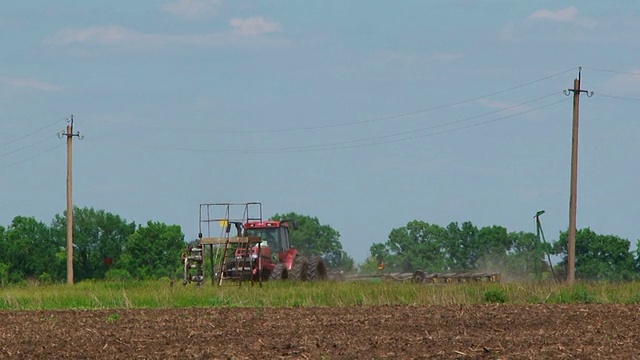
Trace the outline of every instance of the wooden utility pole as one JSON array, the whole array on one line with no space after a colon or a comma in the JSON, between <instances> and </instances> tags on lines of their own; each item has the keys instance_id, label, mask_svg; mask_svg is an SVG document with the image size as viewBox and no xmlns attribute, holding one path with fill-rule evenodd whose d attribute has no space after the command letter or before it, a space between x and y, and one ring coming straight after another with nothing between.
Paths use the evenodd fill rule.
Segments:
<instances>
[{"instance_id":1,"label":"wooden utility pole","mask_svg":"<svg viewBox=\"0 0 640 360\"><path fill-rule=\"evenodd\" d=\"M79 132L73 134L73 115L71 115L65 132L59 134L59 137L66 136L67 140L67 178L66 182L67 200L67 284L74 284L73 263L73 221L72 180L72 141L74 136L82 139Z\"/></svg>"},{"instance_id":2,"label":"wooden utility pole","mask_svg":"<svg viewBox=\"0 0 640 360\"><path fill-rule=\"evenodd\" d=\"M569 222L568 245L568 262L567 283L572 286L575 281L575 253L577 202L577 183L578 161L578 151L579 103L580 93L586 93L588 97L593 95L586 90L581 90L580 86L581 80L581 67L579 67L578 79L574 79L574 85L573 89L569 89L564 93L568 96L571 91L573 94L573 115L572 138L571 172L570 189Z\"/></svg>"}]
</instances>

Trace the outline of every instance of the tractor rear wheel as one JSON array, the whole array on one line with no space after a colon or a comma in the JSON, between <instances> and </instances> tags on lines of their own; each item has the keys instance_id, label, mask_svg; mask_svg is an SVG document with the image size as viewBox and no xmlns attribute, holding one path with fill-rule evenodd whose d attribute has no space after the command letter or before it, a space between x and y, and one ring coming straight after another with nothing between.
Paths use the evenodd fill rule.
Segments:
<instances>
[{"instance_id":1,"label":"tractor rear wheel","mask_svg":"<svg viewBox=\"0 0 640 360\"><path fill-rule=\"evenodd\" d=\"M298 281L304 281L308 280L308 275L309 261L306 257L302 256L297 256L294 260L291 270L291 279Z\"/></svg>"},{"instance_id":2,"label":"tractor rear wheel","mask_svg":"<svg viewBox=\"0 0 640 360\"><path fill-rule=\"evenodd\" d=\"M307 272L307 277L309 281L320 281L327 280L328 276L326 267L323 259L319 256L313 256L310 260Z\"/></svg>"},{"instance_id":3,"label":"tractor rear wheel","mask_svg":"<svg viewBox=\"0 0 640 360\"><path fill-rule=\"evenodd\" d=\"M284 264L277 264L271 272L270 276L270 280L287 280L288 278L288 272Z\"/></svg>"}]
</instances>

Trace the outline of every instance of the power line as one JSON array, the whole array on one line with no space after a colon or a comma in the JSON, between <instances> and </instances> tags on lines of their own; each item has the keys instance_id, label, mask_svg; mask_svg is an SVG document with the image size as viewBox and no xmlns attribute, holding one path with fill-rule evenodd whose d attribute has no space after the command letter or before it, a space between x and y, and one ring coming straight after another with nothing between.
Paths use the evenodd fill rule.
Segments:
<instances>
[{"instance_id":1,"label":"power line","mask_svg":"<svg viewBox=\"0 0 640 360\"><path fill-rule=\"evenodd\" d=\"M449 126L459 123L466 122L483 117L497 113L517 108L527 104L560 94L557 92L531 100L515 105L474 116L458 120L445 123L422 128L400 132L376 137L340 142L329 144L310 145L291 148L271 149L279 151L294 150L322 147L328 147L338 145L348 145L354 143L364 142L387 139L389 138L412 134Z\"/></svg>"},{"instance_id":2,"label":"power line","mask_svg":"<svg viewBox=\"0 0 640 360\"><path fill-rule=\"evenodd\" d=\"M45 138L35 142L28 145L23 146L12 151L1 154L0 153L0 158L12 154L16 153L23 150L34 146L44 142L51 139L52 138Z\"/></svg>"},{"instance_id":3,"label":"power line","mask_svg":"<svg viewBox=\"0 0 640 360\"><path fill-rule=\"evenodd\" d=\"M312 130L330 128L349 126L376 122L396 119L415 115L423 113L460 105L511 91L524 87L561 75L575 70L575 67L567 70L550 75L525 83L502 90L459 101L424 109L411 112L404 113L382 117L340 124L325 125L303 128L298 128L301 130ZM260 131L252 131L255 132L262 132Z\"/></svg>"},{"instance_id":4,"label":"power line","mask_svg":"<svg viewBox=\"0 0 640 360\"><path fill-rule=\"evenodd\" d=\"M0 166L0 170L8 168L12 166L17 165L42 155L50 152L63 146L65 144L61 144L54 146L34 155L26 158L19 161L14 162L1 167Z\"/></svg>"},{"instance_id":5,"label":"power line","mask_svg":"<svg viewBox=\"0 0 640 360\"><path fill-rule=\"evenodd\" d=\"M213 149L173 148L157 146L134 145L140 147L163 150L183 151L192 152L210 152L233 153L284 153L307 152L338 150L354 148L374 146L407 141L422 138L430 137L463 130L488 124L522 115L553 106L568 101L566 98L555 102L509 115L469 125L427 134L409 136L396 139L389 139L382 141L376 141L392 137L411 134L435 128L462 122L477 118L498 112L521 106L522 104L516 105L496 111L432 127L371 138L353 140L342 142L295 147L264 149ZM524 104L551 96L549 95L523 103Z\"/></svg>"},{"instance_id":6,"label":"power line","mask_svg":"<svg viewBox=\"0 0 640 360\"><path fill-rule=\"evenodd\" d=\"M595 71L610 73L623 74L629 75L640 76L640 73L638 72L631 72L616 70L607 69L597 68L588 67L584 67L582 68L587 69Z\"/></svg>"},{"instance_id":7,"label":"power line","mask_svg":"<svg viewBox=\"0 0 640 360\"><path fill-rule=\"evenodd\" d=\"M450 129L428 134L412 136L399 139L389 140L380 142L365 144L359 144L348 146L325 149L310 149L307 151L336 150L373 146L395 143L424 138L445 134L464 130L485 125L499 121L511 118L546 108L568 101L567 98L559 101L528 110L518 113L482 122L461 127Z\"/></svg>"},{"instance_id":8,"label":"power line","mask_svg":"<svg viewBox=\"0 0 640 360\"><path fill-rule=\"evenodd\" d=\"M0 147L3 146L14 143L21 140L33 135L41 131L51 127L62 121L66 120L64 119L57 119L57 120L36 130L32 132L17 138L4 143L0 144Z\"/></svg>"},{"instance_id":9,"label":"power line","mask_svg":"<svg viewBox=\"0 0 640 360\"><path fill-rule=\"evenodd\" d=\"M279 133L315 130L319 130L344 127L367 124L398 119L455 106L475 101L485 98L505 93L541 82L570 72L575 71L575 67L570 69L565 70L546 76L524 83L501 90L462 100L419 110L391 115L368 119L341 123L301 127L296 127L277 129L241 130L216 130L215 133L224 134L256 134ZM177 129L154 126L142 126L143 128L148 129L179 131L194 131L182 128Z\"/></svg>"},{"instance_id":10,"label":"power line","mask_svg":"<svg viewBox=\"0 0 640 360\"><path fill-rule=\"evenodd\" d=\"M632 98L617 96L599 93L596 93L596 95L603 97L609 98L626 101L640 103L640 99L636 98Z\"/></svg>"}]
</instances>

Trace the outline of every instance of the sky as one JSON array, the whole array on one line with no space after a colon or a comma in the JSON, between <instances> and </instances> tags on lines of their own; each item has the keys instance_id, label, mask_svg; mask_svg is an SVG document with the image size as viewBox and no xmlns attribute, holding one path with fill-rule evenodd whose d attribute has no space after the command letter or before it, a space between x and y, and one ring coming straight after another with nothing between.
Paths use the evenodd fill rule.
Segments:
<instances>
[{"instance_id":1,"label":"sky","mask_svg":"<svg viewBox=\"0 0 640 360\"><path fill-rule=\"evenodd\" d=\"M0 225L7 227L15 216L32 216L47 224L66 209L66 141L57 137L73 113L75 130L84 137L73 141L73 199L75 206L102 209L139 224L155 221L180 225L187 241L197 238L200 203L262 201L265 217L290 212L316 217L339 232L344 250L358 262L366 260L371 244L386 242L390 231L416 219L442 226L470 221L478 227L500 225L511 231L535 232L534 214L545 209L541 221L547 241L554 241L568 228L571 148L572 96L565 95L581 69L581 88L590 92L580 96L580 122L577 227L620 236L635 245L640 236L636 220L640 213L637 160L640 154L640 2L633 1L508 1L504 0L392 1L246 1L212 0L123 1L112 0L78 1L2 1L0 17Z\"/></svg>"}]
</instances>

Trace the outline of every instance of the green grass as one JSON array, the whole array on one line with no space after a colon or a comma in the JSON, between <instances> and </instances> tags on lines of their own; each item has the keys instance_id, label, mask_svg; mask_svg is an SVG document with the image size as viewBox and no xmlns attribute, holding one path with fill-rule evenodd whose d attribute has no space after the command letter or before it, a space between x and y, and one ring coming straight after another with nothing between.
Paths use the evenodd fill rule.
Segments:
<instances>
[{"instance_id":1,"label":"green grass","mask_svg":"<svg viewBox=\"0 0 640 360\"><path fill-rule=\"evenodd\" d=\"M571 287L563 284L541 283L488 283L466 284L428 285L408 283L386 282L323 282L319 283L265 282L262 287L245 282L239 287L237 283L227 282L222 287L207 285L201 287L176 285L170 287L168 281L148 281L102 282L85 281L74 285L12 286L0 289L0 310L102 309L154 308L223 307L286 307L376 305L405 305L414 306L437 305L506 304L640 304L640 283L581 283ZM117 321L117 312L106 320Z\"/></svg>"}]
</instances>

